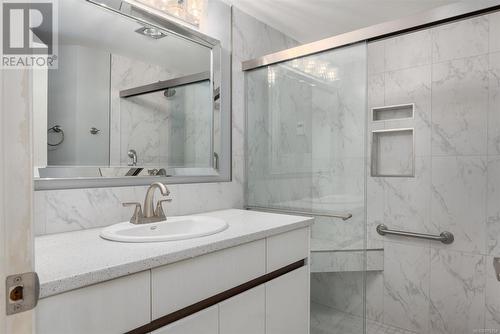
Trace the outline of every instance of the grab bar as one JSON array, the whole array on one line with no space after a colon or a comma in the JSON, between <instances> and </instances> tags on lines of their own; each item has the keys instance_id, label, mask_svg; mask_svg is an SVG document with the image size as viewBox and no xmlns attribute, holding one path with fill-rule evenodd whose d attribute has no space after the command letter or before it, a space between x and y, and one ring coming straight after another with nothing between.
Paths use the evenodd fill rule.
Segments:
<instances>
[{"instance_id":1,"label":"grab bar","mask_svg":"<svg viewBox=\"0 0 500 334\"><path fill-rule=\"evenodd\" d=\"M434 235L419 233L411 232L396 230L391 230L385 224L380 224L376 227L377 233L383 236L386 235L394 235L410 237L423 239L430 240L439 241L445 244L449 244L453 243L454 239L454 235L450 232L446 231L443 232L438 235Z\"/></svg>"},{"instance_id":2,"label":"grab bar","mask_svg":"<svg viewBox=\"0 0 500 334\"><path fill-rule=\"evenodd\" d=\"M353 215L349 213L343 215L324 213L313 212L301 211L284 209L272 208L265 207L251 206L247 206L247 210L265 211L281 213L285 213L292 214L310 216L316 216L332 218L339 218L345 221L353 217Z\"/></svg>"}]
</instances>

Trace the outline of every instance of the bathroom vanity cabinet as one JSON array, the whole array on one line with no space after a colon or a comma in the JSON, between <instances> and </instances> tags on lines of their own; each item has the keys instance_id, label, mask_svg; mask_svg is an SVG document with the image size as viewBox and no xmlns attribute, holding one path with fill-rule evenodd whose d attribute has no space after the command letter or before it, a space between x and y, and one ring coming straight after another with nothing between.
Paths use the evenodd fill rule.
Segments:
<instances>
[{"instance_id":1,"label":"bathroom vanity cabinet","mask_svg":"<svg viewBox=\"0 0 500 334\"><path fill-rule=\"evenodd\" d=\"M309 332L309 227L297 229L169 264L41 299L36 313L37 334L96 333L128 333L181 334L276 334L280 333L303 334Z\"/></svg>"},{"instance_id":2,"label":"bathroom vanity cabinet","mask_svg":"<svg viewBox=\"0 0 500 334\"><path fill-rule=\"evenodd\" d=\"M266 334L305 334L309 332L309 274L307 268L303 267L258 287L247 291L219 304L153 332L155 334Z\"/></svg>"}]
</instances>

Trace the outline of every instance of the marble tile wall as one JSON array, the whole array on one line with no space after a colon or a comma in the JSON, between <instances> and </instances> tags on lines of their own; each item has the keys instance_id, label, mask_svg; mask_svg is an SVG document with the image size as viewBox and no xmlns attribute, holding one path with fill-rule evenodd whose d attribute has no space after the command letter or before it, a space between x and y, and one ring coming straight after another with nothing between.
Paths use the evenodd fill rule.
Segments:
<instances>
[{"instance_id":1,"label":"marble tile wall","mask_svg":"<svg viewBox=\"0 0 500 334\"><path fill-rule=\"evenodd\" d=\"M124 89L135 87L162 80L166 80L179 76L170 70L157 65L145 63L139 60L115 54L111 54L111 101L110 120L111 130L110 135L111 149L110 164L116 166L125 166L131 161L127 154L129 149L134 149L137 153L139 165L157 166L166 160L167 154L175 160L180 158L180 152L165 150L170 147L167 137L180 138L175 142L182 143L179 139L183 138L184 121L180 122L179 127L174 127L175 123L172 119L178 106L167 100L161 92L133 97L125 99L120 98L119 92Z\"/></svg>"},{"instance_id":2,"label":"marble tile wall","mask_svg":"<svg viewBox=\"0 0 500 334\"><path fill-rule=\"evenodd\" d=\"M312 251L324 250L326 254L353 254L364 247L365 217L364 185L365 165L365 144L366 74L366 45L356 45L306 57L301 61L310 67L300 68L300 62L292 61L252 71L247 74L247 111L248 123L247 130L248 174L247 202L251 205L345 214L350 212L354 216L346 221L318 216L312 229ZM315 273L311 275L311 301L363 319L363 293L364 275L359 271L335 273ZM320 80L309 73L322 68L334 69L333 80ZM370 280L379 278L370 274ZM317 317L313 310L312 317ZM373 309L374 317L377 310Z\"/></svg>"},{"instance_id":3,"label":"marble tile wall","mask_svg":"<svg viewBox=\"0 0 500 334\"><path fill-rule=\"evenodd\" d=\"M218 0L208 0L208 17L202 25L202 31L221 40L223 48L230 50L232 28L232 70L232 137L233 157L232 166L233 175L232 182L199 184L186 184L169 186L174 200L168 208L170 214L187 214L229 208L242 208L244 204L244 130L245 126L244 77L241 67L241 61L297 45L297 42L280 32L273 29L238 9L233 9L232 26L230 21L231 7ZM77 230L109 225L129 219L131 212L126 208L122 208L120 203L126 201L142 201L147 187L124 187L122 188L107 188L43 191L37 191L34 195L35 226L37 235Z\"/></svg>"},{"instance_id":4,"label":"marble tile wall","mask_svg":"<svg viewBox=\"0 0 500 334\"><path fill-rule=\"evenodd\" d=\"M209 88L209 82L198 83L176 88L174 96L167 98L160 92L133 97L125 99L118 97L121 90L184 75L160 66L147 63L120 55L112 54L111 59L111 109L110 116L111 131L110 136L111 148L110 165L115 166L125 166L131 161L127 154L130 149L134 149L137 153L139 165L154 166L206 167L211 163L210 150L210 124L212 117L210 105Z\"/></svg>"},{"instance_id":5,"label":"marble tile wall","mask_svg":"<svg viewBox=\"0 0 500 334\"><path fill-rule=\"evenodd\" d=\"M405 121L387 121L377 125L369 124L369 128L414 127L416 147L416 178L373 178L368 175L367 186L368 244L384 247L384 270L371 288L379 293L367 294L368 316L384 324L420 333L463 334L487 330L500 331L500 284L494 275L493 258L500 255L500 109L500 13L493 13L371 43L368 47L368 107L406 103L416 103L415 119ZM374 233L375 226L382 222L393 228L436 234L447 229L455 234L455 242L451 245L392 237L381 238ZM384 310L377 315L374 310Z\"/></svg>"},{"instance_id":6,"label":"marble tile wall","mask_svg":"<svg viewBox=\"0 0 500 334\"><path fill-rule=\"evenodd\" d=\"M311 104L312 90L309 85L290 76L286 69L278 67L260 69L247 74L247 86L250 92L247 97L248 109L248 155L247 159L248 175L247 204L257 206L292 207L306 209L312 206L310 202L295 203L301 198L310 198L311 188L311 118L309 112ZM298 134L296 128L299 123L303 125L303 132ZM268 78L272 76L276 77L274 83L269 83Z\"/></svg>"}]
</instances>

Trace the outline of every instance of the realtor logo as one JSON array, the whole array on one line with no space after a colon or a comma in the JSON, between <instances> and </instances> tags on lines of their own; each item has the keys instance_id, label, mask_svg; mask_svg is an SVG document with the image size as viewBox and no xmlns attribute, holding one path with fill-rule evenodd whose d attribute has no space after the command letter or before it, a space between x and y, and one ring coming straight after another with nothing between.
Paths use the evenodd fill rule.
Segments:
<instances>
[{"instance_id":1,"label":"realtor logo","mask_svg":"<svg viewBox=\"0 0 500 334\"><path fill-rule=\"evenodd\" d=\"M56 13L56 2L49 0L44 1L31 1L27 2L13 1L4 1L2 5L3 32L2 37L2 68L27 68L38 67L57 68L57 45L56 24L57 18Z\"/></svg>"}]
</instances>

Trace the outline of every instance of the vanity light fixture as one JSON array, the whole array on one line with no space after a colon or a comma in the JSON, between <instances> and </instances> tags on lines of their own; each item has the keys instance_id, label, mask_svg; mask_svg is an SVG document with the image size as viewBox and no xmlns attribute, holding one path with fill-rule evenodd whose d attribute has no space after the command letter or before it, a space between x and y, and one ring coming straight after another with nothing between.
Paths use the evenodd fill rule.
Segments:
<instances>
[{"instance_id":1,"label":"vanity light fixture","mask_svg":"<svg viewBox=\"0 0 500 334\"><path fill-rule=\"evenodd\" d=\"M149 37L153 39L160 39L166 37L167 35L158 29L150 27L142 27L134 31L145 36Z\"/></svg>"},{"instance_id":2,"label":"vanity light fixture","mask_svg":"<svg viewBox=\"0 0 500 334\"><path fill-rule=\"evenodd\" d=\"M200 20L204 12L206 5L207 0L137 0L137 1L155 9L159 10L167 14L182 20L195 26L199 26Z\"/></svg>"}]
</instances>

